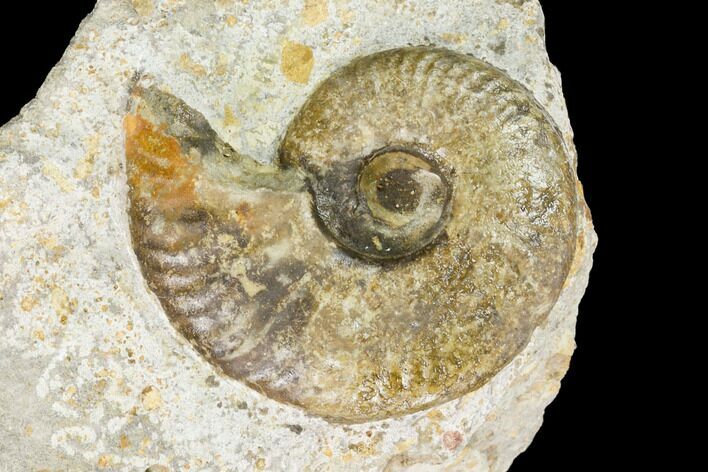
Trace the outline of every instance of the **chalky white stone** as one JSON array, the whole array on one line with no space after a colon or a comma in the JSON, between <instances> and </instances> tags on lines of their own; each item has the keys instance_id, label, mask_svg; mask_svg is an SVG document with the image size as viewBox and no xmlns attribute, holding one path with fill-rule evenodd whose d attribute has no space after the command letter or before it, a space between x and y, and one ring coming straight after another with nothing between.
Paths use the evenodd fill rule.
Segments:
<instances>
[{"instance_id":1,"label":"chalky white stone","mask_svg":"<svg viewBox=\"0 0 708 472\"><path fill-rule=\"evenodd\" d=\"M396 418L350 425L333 423L271 399L219 373L172 327L158 301L146 285L130 240L123 123L131 85L137 74L156 83L205 115L217 134L241 154L264 160L274 156L289 123L318 84L356 57L406 45L433 45L473 55L503 70L528 88L560 128L575 169L575 152L558 74L545 53L542 12L536 0L404 0L397 2L328 0L282 1L206 1L100 0L39 92L18 117L0 129L0 449L0 463L9 470L142 470L155 465L175 470L411 470L505 471L540 428L544 409L555 396L572 354L577 306L586 286L596 240L588 210L580 218L575 259L559 299L545 322L535 330L526 348L481 388L442 405Z\"/></svg>"}]
</instances>

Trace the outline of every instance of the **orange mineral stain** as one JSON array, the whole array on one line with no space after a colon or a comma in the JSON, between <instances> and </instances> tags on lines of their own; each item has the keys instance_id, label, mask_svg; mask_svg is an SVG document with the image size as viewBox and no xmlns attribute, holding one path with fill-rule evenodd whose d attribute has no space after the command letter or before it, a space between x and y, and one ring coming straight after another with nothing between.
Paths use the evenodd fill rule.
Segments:
<instances>
[{"instance_id":1,"label":"orange mineral stain","mask_svg":"<svg viewBox=\"0 0 708 472\"><path fill-rule=\"evenodd\" d=\"M128 114L124 121L126 136L126 155L128 167L128 180L132 190L140 198L149 197L151 201L160 208L166 210L181 210L193 204L196 197L194 175L198 175L198 167L185 156L177 139L166 134L165 126L157 126L138 115Z\"/></svg>"}]
</instances>

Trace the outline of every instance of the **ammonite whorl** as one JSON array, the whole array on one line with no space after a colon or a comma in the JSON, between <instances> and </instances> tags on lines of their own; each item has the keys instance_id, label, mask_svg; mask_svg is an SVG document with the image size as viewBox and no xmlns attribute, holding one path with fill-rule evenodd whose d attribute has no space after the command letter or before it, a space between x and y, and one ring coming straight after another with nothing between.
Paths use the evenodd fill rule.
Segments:
<instances>
[{"instance_id":1,"label":"ammonite whorl","mask_svg":"<svg viewBox=\"0 0 708 472\"><path fill-rule=\"evenodd\" d=\"M576 234L576 183L561 137L550 119L526 89L495 68L469 56L441 49L417 47L386 51L355 60L321 83L291 123L280 148L279 167L264 166L238 153L216 136L202 116L174 97L154 89L135 88L126 122L132 229L135 248L146 277L174 325L215 365L268 395L334 421L361 422L404 414L445 402L478 388L516 356L556 302L574 257Z\"/></svg>"}]
</instances>

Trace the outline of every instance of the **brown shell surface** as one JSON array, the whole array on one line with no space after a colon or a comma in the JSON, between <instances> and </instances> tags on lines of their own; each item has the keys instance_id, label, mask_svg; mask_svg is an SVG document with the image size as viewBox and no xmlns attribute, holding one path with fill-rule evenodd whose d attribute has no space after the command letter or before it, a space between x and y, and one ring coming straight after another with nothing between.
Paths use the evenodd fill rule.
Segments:
<instances>
[{"instance_id":1,"label":"brown shell surface","mask_svg":"<svg viewBox=\"0 0 708 472\"><path fill-rule=\"evenodd\" d=\"M523 349L536 326L543 322L558 297L573 260L576 236L576 180L558 130L527 90L499 70L469 56L434 48L403 48L364 57L339 70L319 86L288 127L276 166L263 165L238 153L217 137L203 116L174 97L155 88L135 88L125 121L131 228L134 248L146 279L174 326L216 367L271 397L336 422L362 422L402 415L448 401L481 387ZM327 225L352 216L328 206L330 201L347 201L361 167L372 154L387 147L415 150L432 158L451 187L449 209L434 240L415 252L393 260L374 260L354 254Z\"/></svg>"}]
</instances>

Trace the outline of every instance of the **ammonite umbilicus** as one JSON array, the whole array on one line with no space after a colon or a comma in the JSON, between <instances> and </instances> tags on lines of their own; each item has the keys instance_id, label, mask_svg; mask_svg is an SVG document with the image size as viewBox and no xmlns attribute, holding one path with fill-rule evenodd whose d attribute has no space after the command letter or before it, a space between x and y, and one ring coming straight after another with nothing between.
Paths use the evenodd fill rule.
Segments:
<instances>
[{"instance_id":1,"label":"ammonite umbilicus","mask_svg":"<svg viewBox=\"0 0 708 472\"><path fill-rule=\"evenodd\" d=\"M125 124L133 244L146 278L174 325L212 364L270 396L336 422L361 422L405 414L453 399L480 387L520 352L556 301L570 268L576 241L576 184L561 138L552 121L526 89L495 68L472 57L442 49L413 47L386 51L355 60L322 83L291 122L272 167L238 154L215 134L203 116L178 99L155 88L135 88Z\"/></svg>"}]
</instances>

